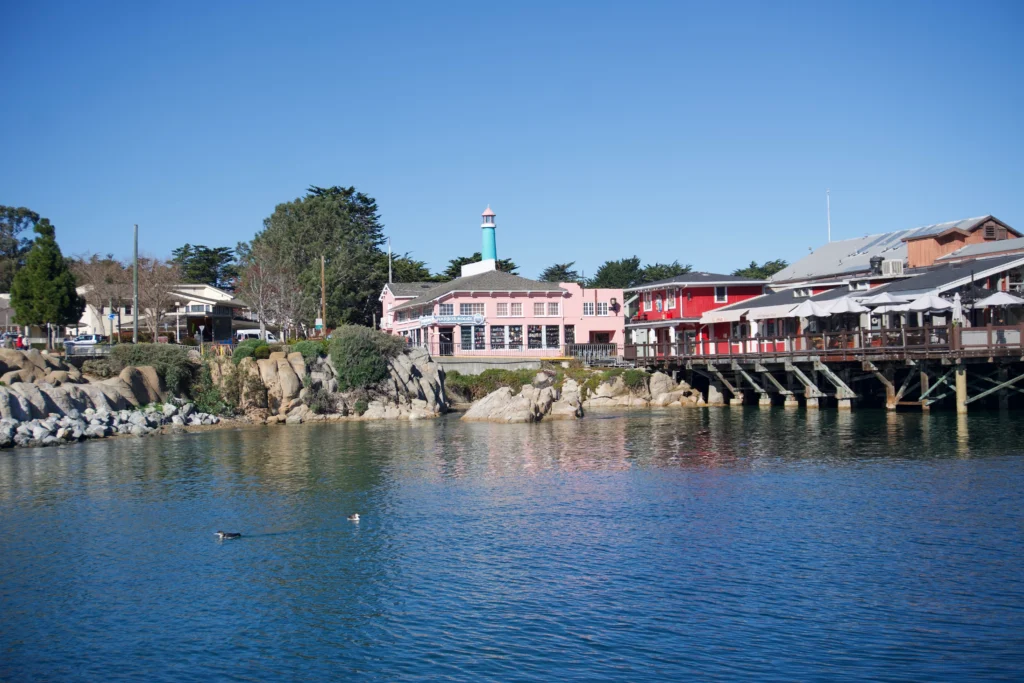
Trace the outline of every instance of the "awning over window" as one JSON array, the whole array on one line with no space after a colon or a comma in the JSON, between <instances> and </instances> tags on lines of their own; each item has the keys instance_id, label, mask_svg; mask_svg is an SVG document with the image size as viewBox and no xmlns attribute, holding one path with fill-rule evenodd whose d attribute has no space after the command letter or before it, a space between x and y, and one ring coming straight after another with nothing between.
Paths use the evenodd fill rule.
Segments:
<instances>
[{"instance_id":1,"label":"awning over window","mask_svg":"<svg viewBox=\"0 0 1024 683\"><path fill-rule=\"evenodd\" d=\"M701 324L706 324L728 322L734 322L738 321L747 314L748 309L719 309L705 312L700 319Z\"/></svg>"}]
</instances>

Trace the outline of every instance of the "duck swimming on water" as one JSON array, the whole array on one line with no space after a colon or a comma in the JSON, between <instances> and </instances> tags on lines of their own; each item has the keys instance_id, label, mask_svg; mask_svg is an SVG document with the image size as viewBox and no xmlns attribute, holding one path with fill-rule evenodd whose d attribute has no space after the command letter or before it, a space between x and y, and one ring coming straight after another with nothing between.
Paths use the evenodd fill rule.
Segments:
<instances>
[{"instance_id":1,"label":"duck swimming on water","mask_svg":"<svg viewBox=\"0 0 1024 683\"><path fill-rule=\"evenodd\" d=\"M216 534L220 540L236 539L241 537L241 533L229 532L219 531L219 530L214 533Z\"/></svg>"},{"instance_id":2,"label":"duck swimming on water","mask_svg":"<svg viewBox=\"0 0 1024 683\"><path fill-rule=\"evenodd\" d=\"M349 521L358 522L360 521L360 517L358 513L350 514L347 518Z\"/></svg>"}]
</instances>

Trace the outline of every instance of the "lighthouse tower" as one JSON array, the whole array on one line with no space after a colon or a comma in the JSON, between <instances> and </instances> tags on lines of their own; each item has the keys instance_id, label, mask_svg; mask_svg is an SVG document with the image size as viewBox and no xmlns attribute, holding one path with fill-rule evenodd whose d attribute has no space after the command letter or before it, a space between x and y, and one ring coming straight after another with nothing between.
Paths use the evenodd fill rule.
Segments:
<instances>
[{"instance_id":1,"label":"lighthouse tower","mask_svg":"<svg viewBox=\"0 0 1024 683\"><path fill-rule=\"evenodd\" d=\"M482 248L480 261L462 266L461 273L462 277L497 270L497 260L495 231L496 227L495 220L496 214L488 205L482 215Z\"/></svg>"},{"instance_id":2,"label":"lighthouse tower","mask_svg":"<svg viewBox=\"0 0 1024 683\"><path fill-rule=\"evenodd\" d=\"M488 206L482 214L482 260L497 260L495 231L496 227L495 221L496 213Z\"/></svg>"}]
</instances>

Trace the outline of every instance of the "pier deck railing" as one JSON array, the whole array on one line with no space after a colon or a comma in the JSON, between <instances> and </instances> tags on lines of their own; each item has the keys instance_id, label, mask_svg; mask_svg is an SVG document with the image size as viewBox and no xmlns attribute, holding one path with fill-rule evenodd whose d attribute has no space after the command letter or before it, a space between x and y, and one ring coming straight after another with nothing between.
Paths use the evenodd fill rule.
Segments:
<instances>
[{"instance_id":1,"label":"pier deck railing","mask_svg":"<svg viewBox=\"0 0 1024 683\"><path fill-rule=\"evenodd\" d=\"M768 337L762 336L697 341L681 340L670 342L627 344L624 348L624 358L641 364L650 363L718 358L730 359L767 360L812 356L833 361L870 359L993 356L1019 355L1023 353L1024 325L965 328L952 326L907 327L898 329L866 329Z\"/></svg>"}]
</instances>

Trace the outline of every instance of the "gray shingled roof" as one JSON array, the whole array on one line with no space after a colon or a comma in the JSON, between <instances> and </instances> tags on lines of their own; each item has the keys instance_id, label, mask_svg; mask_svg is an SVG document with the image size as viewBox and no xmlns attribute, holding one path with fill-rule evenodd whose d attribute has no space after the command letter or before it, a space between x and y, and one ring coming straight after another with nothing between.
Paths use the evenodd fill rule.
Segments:
<instances>
[{"instance_id":1,"label":"gray shingled roof","mask_svg":"<svg viewBox=\"0 0 1024 683\"><path fill-rule=\"evenodd\" d=\"M771 277L771 281L777 283L815 279L836 276L840 277L870 270L870 259L875 256L891 259L906 260L907 254L906 240L944 232L953 229L967 230L992 216L982 216L887 233L869 235L864 237L837 241L826 244Z\"/></svg>"},{"instance_id":2,"label":"gray shingled roof","mask_svg":"<svg viewBox=\"0 0 1024 683\"><path fill-rule=\"evenodd\" d=\"M435 282L417 282L401 283L393 282L386 285L396 297L417 296L432 288L436 287L439 283Z\"/></svg>"},{"instance_id":3,"label":"gray shingled roof","mask_svg":"<svg viewBox=\"0 0 1024 683\"><path fill-rule=\"evenodd\" d=\"M634 287L623 289L624 293L644 290L666 285L679 284L720 284L739 283L756 285L767 283L767 280L761 280L739 276L702 272L692 272L644 284Z\"/></svg>"},{"instance_id":4,"label":"gray shingled roof","mask_svg":"<svg viewBox=\"0 0 1024 683\"><path fill-rule=\"evenodd\" d=\"M967 245L956 251L941 257L937 259L937 262L981 256L986 254L1017 250L1024 250L1024 237L1004 240L990 241Z\"/></svg>"},{"instance_id":5,"label":"gray shingled roof","mask_svg":"<svg viewBox=\"0 0 1024 683\"><path fill-rule=\"evenodd\" d=\"M430 303L447 294L455 292L531 292L535 291L552 292L565 292L557 283L543 282L523 278L517 275L496 270L459 278L448 282L437 284L416 298L396 307L396 311L420 306Z\"/></svg>"},{"instance_id":6,"label":"gray shingled roof","mask_svg":"<svg viewBox=\"0 0 1024 683\"><path fill-rule=\"evenodd\" d=\"M996 268L1000 268L1016 261L1024 260L1024 254L1013 254L1004 256L981 259L964 262L947 263L909 272L914 275L907 279L893 282L870 290L872 294L883 292L888 292L892 294L903 294L929 291L946 286L961 279L970 279L972 271L976 274Z\"/></svg>"}]
</instances>

